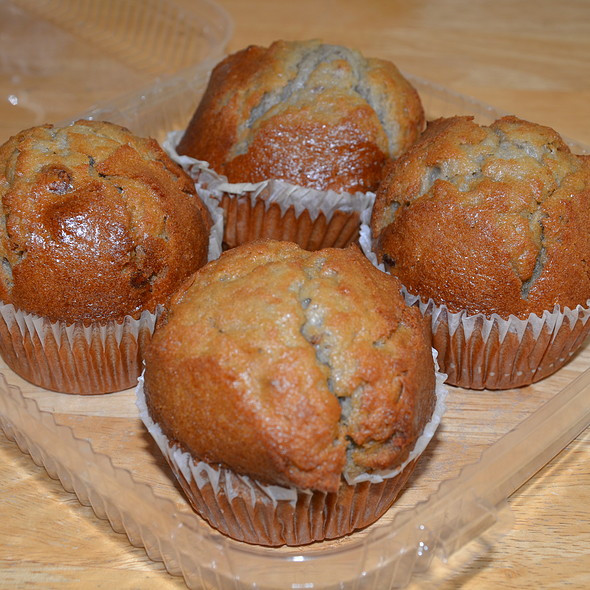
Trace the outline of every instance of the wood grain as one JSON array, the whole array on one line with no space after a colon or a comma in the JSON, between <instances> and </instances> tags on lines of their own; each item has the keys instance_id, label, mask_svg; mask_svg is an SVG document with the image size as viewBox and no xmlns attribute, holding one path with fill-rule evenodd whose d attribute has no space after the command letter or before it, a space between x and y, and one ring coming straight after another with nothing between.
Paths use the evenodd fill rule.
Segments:
<instances>
[{"instance_id":1,"label":"wood grain","mask_svg":"<svg viewBox=\"0 0 590 590\"><path fill-rule=\"evenodd\" d=\"M219 0L234 19L235 31L228 48L231 52L252 43L267 44L277 38L321 38L327 41L351 45L368 54L392 59L402 69L534 121L549 124L567 136L590 145L590 4L584 0L549 1L497 0L492 3L449 0L385 1L287 0ZM151 561L142 549L132 547L125 536L117 533L35 464L14 443L0 435L0 588L184 588L183 580L169 575L161 564ZM586 430L509 499L510 524L485 536L429 573L429 578L417 579L412 586L450 588L590 588L590 429ZM458 389L453 392L447 419L399 505L412 505L421 494L428 494L438 476L450 476L449 464L436 459L454 443L456 452L477 454L510 426L506 420L520 421L530 407L556 391L590 363L588 345L575 364L540 384L504 396L487 392L469 398L468 411ZM107 398L85 403L73 397L56 402L53 396L36 392L42 404L56 404L59 419L80 433L90 433L107 450L137 440L139 426L127 401L119 405L115 419ZM181 503L182 497L174 486L166 487L166 466L156 460L140 472ZM25 117L15 123L13 106L3 96L0 102L0 128L4 137L13 132L14 125L29 124ZM91 99L82 87L77 93L69 92L60 107L82 112ZM56 102L60 72L55 70L47 100ZM59 64L65 74L80 70L83 59ZM191 0L176 0L190 10ZM42 81L31 78L30 91Z\"/></svg>"}]
</instances>

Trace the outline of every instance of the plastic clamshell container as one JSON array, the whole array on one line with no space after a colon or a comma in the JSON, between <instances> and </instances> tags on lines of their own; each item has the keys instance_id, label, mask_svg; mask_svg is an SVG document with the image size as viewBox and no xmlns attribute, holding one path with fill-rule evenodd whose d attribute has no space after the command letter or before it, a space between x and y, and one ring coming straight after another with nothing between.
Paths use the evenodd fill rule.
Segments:
<instances>
[{"instance_id":1,"label":"plastic clamshell container","mask_svg":"<svg viewBox=\"0 0 590 590\"><path fill-rule=\"evenodd\" d=\"M529 387L505 391L469 391L449 386L447 410L440 427L398 501L376 524L342 539L296 548L265 548L236 542L218 533L193 512L175 484L171 472L138 417L133 390L99 396L71 396L43 390L22 380L0 361L0 428L67 490L75 493L83 504L92 506L99 517L108 519L116 531L126 533L133 545L144 547L150 558L163 561L170 574L183 576L188 588L250 589L303 588L374 590L404 587L417 577L429 585L441 581L449 574L443 563L460 555L460 549L470 541L492 542L510 524L505 499L590 424L590 343L585 344L576 356L554 375ZM169 131L185 127L206 84L211 59L202 64L179 68L179 74L159 77L155 83L85 111L79 115L123 124L136 133L163 140ZM421 95L428 118L469 113L485 124L502 114L493 108L408 75ZM55 118L72 119L76 113L69 112ZM146 2L145 6L161 7L164 3Z\"/></svg>"}]
</instances>

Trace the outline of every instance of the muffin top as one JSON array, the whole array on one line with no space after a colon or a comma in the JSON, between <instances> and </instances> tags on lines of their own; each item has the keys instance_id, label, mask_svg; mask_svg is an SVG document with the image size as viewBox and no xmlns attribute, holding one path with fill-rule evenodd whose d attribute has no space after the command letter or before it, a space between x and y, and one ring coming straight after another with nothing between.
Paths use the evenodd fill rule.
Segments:
<instances>
[{"instance_id":1,"label":"muffin top","mask_svg":"<svg viewBox=\"0 0 590 590\"><path fill-rule=\"evenodd\" d=\"M136 137L128 130L110 123L82 120L62 128L44 125L22 131L0 146L0 300L27 312L46 317L53 321L98 321L117 320L166 303L182 281L207 261L210 220L208 211L196 195L192 181L165 153L155 140Z\"/></svg>"},{"instance_id":2,"label":"muffin top","mask_svg":"<svg viewBox=\"0 0 590 590\"><path fill-rule=\"evenodd\" d=\"M480 126L470 117L455 117L433 121L419 141L403 156L392 163L378 192L371 222L377 256L411 293L447 306L450 310L526 318L531 313L542 315L542 311L587 304L590 293L590 158L574 155L553 129L510 116L499 119L489 126Z\"/></svg>"},{"instance_id":3,"label":"muffin top","mask_svg":"<svg viewBox=\"0 0 590 590\"><path fill-rule=\"evenodd\" d=\"M418 94L392 63L379 59L365 58L358 52L344 47L324 44L318 41L276 41L268 48L252 46L229 56L214 68L204 95L178 147L178 153L208 162L215 171L226 176L230 182L257 182L272 178L315 189L353 192L374 190L380 180L385 161L400 154L416 139L423 128L424 114Z\"/></svg>"},{"instance_id":4,"label":"muffin top","mask_svg":"<svg viewBox=\"0 0 590 590\"><path fill-rule=\"evenodd\" d=\"M405 306L396 280L372 266L356 247L308 252L289 242L257 241L234 248L196 272L186 290L177 295L163 324L158 326L146 354L145 393L150 415L172 442L198 460L221 465L266 483L329 491L337 491L343 471L351 476L399 466L408 456L433 411L435 400L435 378L429 332L417 309Z\"/></svg>"}]
</instances>

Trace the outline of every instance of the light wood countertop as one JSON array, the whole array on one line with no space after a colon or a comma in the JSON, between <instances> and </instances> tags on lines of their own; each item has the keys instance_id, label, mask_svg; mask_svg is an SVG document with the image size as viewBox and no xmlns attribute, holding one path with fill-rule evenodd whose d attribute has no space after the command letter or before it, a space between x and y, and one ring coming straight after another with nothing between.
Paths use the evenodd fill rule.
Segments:
<instances>
[{"instance_id":1,"label":"light wood countertop","mask_svg":"<svg viewBox=\"0 0 590 590\"><path fill-rule=\"evenodd\" d=\"M496 0L492 2L457 0L297 0L217 0L233 18L235 28L227 50L231 52L250 44L266 45L278 38L293 39L317 38L358 48L366 55L392 59L401 69L525 118L554 127L563 135L590 146L590 2L583 0ZM100 520L25 455L0 433L0 588L184 588L183 579L169 575L162 564L151 561L142 549L132 547L125 536L114 532L106 521ZM486 551L481 551L440 587L469 589L492 588L590 588L590 431L589 427L509 499L513 526ZM9 128L6 97L0 96L0 128L3 142ZM189 8L192 0L176 0Z\"/></svg>"}]
</instances>

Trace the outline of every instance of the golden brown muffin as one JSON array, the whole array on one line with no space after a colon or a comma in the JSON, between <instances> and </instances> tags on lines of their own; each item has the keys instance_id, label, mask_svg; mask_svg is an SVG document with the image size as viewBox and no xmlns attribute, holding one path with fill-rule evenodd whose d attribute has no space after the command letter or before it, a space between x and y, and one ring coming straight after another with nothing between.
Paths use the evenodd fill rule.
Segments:
<instances>
[{"instance_id":1,"label":"golden brown muffin","mask_svg":"<svg viewBox=\"0 0 590 590\"><path fill-rule=\"evenodd\" d=\"M82 121L60 128L46 125L24 130L0 146L0 316L0 352L10 367L23 377L43 387L71 393L101 393L127 388L136 383L142 360L142 347L153 331L153 318L185 279L207 261L211 220L188 175L166 155L155 140L136 137L127 129L107 122Z\"/></svg>"},{"instance_id":2,"label":"golden brown muffin","mask_svg":"<svg viewBox=\"0 0 590 590\"><path fill-rule=\"evenodd\" d=\"M404 157L393 163L377 195L371 223L378 256L412 293L445 305L451 310L525 318L531 313L539 315L557 305L572 308L586 304L590 296L590 167L588 160L573 154L558 134L553 129L512 117L503 117L488 127L478 125L469 116L436 120Z\"/></svg>"},{"instance_id":3,"label":"golden brown muffin","mask_svg":"<svg viewBox=\"0 0 590 590\"><path fill-rule=\"evenodd\" d=\"M390 507L412 472L421 452L433 435L445 405L439 378L435 376L429 329L418 311L405 305L396 280L372 266L356 247L308 252L289 242L262 240L236 247L199 270L179 292L156 330L146 355L145 383L137 388L139 413L164 454L193 507L218 530L239 540L266 545L296 545L342 536L375 521Z\"/></svg>"},{"instance_id":4,"label":"golden brown muffin","mask_svg":"<svg viewBox=\"0 0 590 590\"><path fill-rule=\"evenodd\" d=\"M376 198L371 221L375 251L388 270L400 279L409 293L409 303L418 295L422 311L432 319L433 345L438 351L441 370L448 374L448 382L462 387L504 389L528 384L544 378L563 366L582 344L590 328L588 303L590 296L590 159L573 154L558 134L550 128L513 117L503 117L487 127L476 124L471 117L453 117L432 122L422 137L407 153L391 165Z\"/></svg>"},{"instance_id":5,"label":"golden brown muffin","mask_svg":"<svg viewBox=\"0 0 590 590\"><path fill-rule=\"evenodd\" d=\"M392 63L381 59L365 58L358 52L345 47L325 44L318 41L276 41L268 48L252 46L231 55L215 67L204 95L178 146L178 153L208 162L215 171L226 176L230 182L257 182L272 178L284 180L296 185L318 189L350 192L374 190L380 181L383 166L387 159L398 156L417 138L423 127L424 115L419 95Z\"/></svg>"},{"instance_id":6,"label":"golden brown muffin","mask_svg":"<svg viewBox=\"0 0 590 590\"><path fill-rule=\"evenodd\" d=\"M165 303L183 280L207 261L210 218L205 206L196 196L193 183L184 171L168 157L155 140L136 137L128 130L106 122L80 121L60 129L47 124L22 131L0 147L0 254L2 261L0 272L0 299L22 310L55 320L91 322L122 319Z\"/></svg>"},{"instance_id":7,"label":"golden brown muffin","mask_svg":"<svg viewBox=\"0 0 590 590\"><path fill-rule=\"evenodd\" d=\"M333 492L338 489L343 471L353 474L391 468L405 459L433 412L435 383L432 354L426 325L417 310L404 305L396 280L374 268L357 249L328 249L310 253L289 242L259 241L231 250L196 273L189 286L172 305L166 325L157 329L146 356L145 389L151 414L171 440L177 441L199 459L224 466L264 481Z\"/></svg>"}]
</instances>

